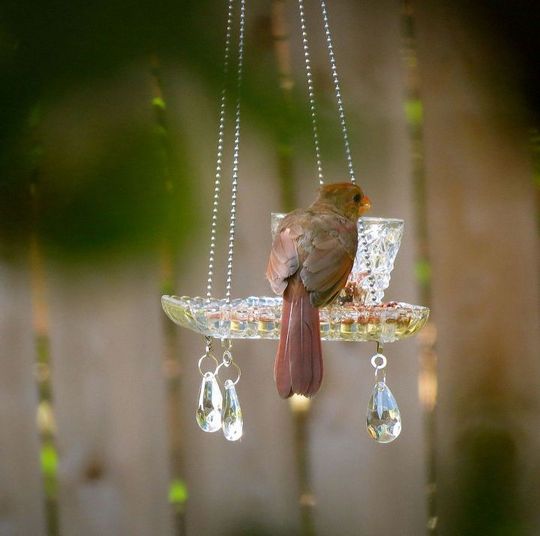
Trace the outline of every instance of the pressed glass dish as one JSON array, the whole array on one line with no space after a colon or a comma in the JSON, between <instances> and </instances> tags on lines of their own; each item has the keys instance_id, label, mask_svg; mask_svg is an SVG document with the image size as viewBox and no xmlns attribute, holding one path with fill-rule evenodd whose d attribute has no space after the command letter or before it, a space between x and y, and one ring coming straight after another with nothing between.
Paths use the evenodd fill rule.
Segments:
<instances>
[{"instance_id":1,"label":"pressed glass dish","mask_svg":"<svg viewBox=\"0 0 540 536\"><path fill-rule=\"evenodd\" d=\"M164 311L174 323L204 335L219 338L244 339L278 339L280 330L282 299L278 297L250 297L243 299L236 299L227 304L226 300L169 296L165 295L161 300ZM320 327L322 340L333 341L379 341L385 343L393 342L414 335L426 324L430 310L426 307L398 302L391 302L386 304L376 305L364 305L351 303L340 305L333 305L320 309Z\"/></svg>"}]
</instances>

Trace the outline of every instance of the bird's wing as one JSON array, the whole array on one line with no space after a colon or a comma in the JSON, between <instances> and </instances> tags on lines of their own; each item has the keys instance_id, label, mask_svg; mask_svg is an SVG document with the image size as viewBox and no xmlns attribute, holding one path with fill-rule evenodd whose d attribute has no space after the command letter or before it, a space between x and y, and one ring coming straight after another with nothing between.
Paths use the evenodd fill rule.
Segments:
<instances>
[{"instance_id":1,"label":"bird's wing","mask_svg":"<svg viewBox=\"0 0 540 536\"><path fill-rule=\"evenodd\" d=\"M294 223L288 224L287 217L282 223L274 239L271 250L266 272L266 276L273 290L277 294L282 294L287 286L287 279L297 271L300 265L297 248L297 240L303 233L302 228Z\"/></svg>"},{"instance_id":2,"label":"bird's wing","mask_svg":"<svg viewBox=\"0 0 540 536\"><path fill-rule=\"evenodd\" d=\"M302 264L300 275L305 287L310 293L311 303L316 307L322 307L332 302L338 295L345 284L353 266L357 245L357 236L356 225L344 218L329 217L323 218L309 238L301 243L302 247L305 252L305 259Z\"/></svg>"}]
</instances>

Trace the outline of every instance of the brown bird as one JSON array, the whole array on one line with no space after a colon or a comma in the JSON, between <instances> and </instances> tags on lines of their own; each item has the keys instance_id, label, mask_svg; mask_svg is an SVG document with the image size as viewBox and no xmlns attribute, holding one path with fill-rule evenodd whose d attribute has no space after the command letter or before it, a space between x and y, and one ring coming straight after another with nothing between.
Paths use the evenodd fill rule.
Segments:
<instances>
[{"instance_id":1,"label":"brown bird","mask_svg":"<svg viewBox=\"0 0 540 536\"><path fill-rule=\"evenodd\" d=\"M274 366L274 376L278 392L284 399L295 393L311 397L319 390L323 375L323 369L318 308L330 304L339 294L346 283L354 262L357 248L357 219L371 207L368 197L364 195L360 187L351 183L336 183L322 186L315 202L307 209L298 209L288 214L280 224L273 242L266 274L275 294L283 294L283 302L280 339Z\"/></svg>"}]
</instances>

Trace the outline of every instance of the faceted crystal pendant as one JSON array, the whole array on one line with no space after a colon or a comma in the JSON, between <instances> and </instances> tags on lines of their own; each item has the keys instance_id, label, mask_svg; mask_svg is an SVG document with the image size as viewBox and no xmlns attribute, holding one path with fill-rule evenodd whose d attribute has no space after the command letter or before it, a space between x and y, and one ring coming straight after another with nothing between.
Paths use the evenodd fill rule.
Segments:
<instances>
[{"instance_id":1,"label":"faceted crystal pendant","mask_svg":"<svg viewBox=\"0 0 540 536\"><path fill-rule=\"evenodd\" d=\"M375 385L368 405L367 418L367 428L368 432L373 439L380 443L387 443L391 442L397 438L401 431L401 419L399 409L396 401L390 390L384 381L378 381Z\"/></svg>"},{"instance_id":2,"label":"faceted crystal pendant","mask_svg":"<svg viewBox=\"0 0 540 536\"><path fill-rule=\"evenodd\" d=\"M199 426L204 432L215 432L221 428L222 411L223 397L217 380L213 372L206 372L203 377L200 389L198 407L196 413L196 419Z\"/></svg>"},{"instance_id":3,"label":"faceted crystal pendant","mask_svg":"<svg viewBox=\"0 0 540 536\"><path fill-rule=\"evenodd\" d=\"M230 441L235 441L241 438L243 431L243 422L242 413L239 402L234 383L231 379L226 380L224 385L225 393L225 398L223 416L223 432L226 439Z\"/></svg>"}]
</instances>

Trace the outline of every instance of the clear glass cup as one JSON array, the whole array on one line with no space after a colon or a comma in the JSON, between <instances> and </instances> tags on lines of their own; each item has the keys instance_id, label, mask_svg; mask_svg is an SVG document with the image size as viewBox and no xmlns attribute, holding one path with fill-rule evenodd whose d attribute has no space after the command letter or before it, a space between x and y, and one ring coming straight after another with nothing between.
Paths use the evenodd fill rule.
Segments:
<instances>
[{"instance_id":1,"label":"clear glass cup","mask_svg":"<svg viewBox=\"0 0 540 536\"><path fill-rule=\"evenodd\" d=\"M400 246L404 228L404 220L392 218L361 217L358 224L359 238L359 244L353 268L347 284L346 290L352 282L361 290L360 302L364 304L377 304L382 302L384 294L390 283L391 275L396 257ZM360 231L362 223L364 227L364 234L366 239L367 253L363 248ZM371 279L368 275L368 259L371 267Z\"/></svg>"},{"instance_id":2,"label":"clear glass cup","mask_svg":"<svg viewBox=\"0 0 540 536\"><path fill-rule=\"evenodd\" d=\"M386 289L389 285L392 272L403 234L404 220L393 218L361 217L358 223L359 243L354 265L346 285L339 298L339 303L344 304L349 303L371 305L381 303ZM283 213L271 213L271 225L272 237L276 233L282 219L287 215ZM363 224L366 243L361 242L361 228ZM371 267L371 277L368 277L368 260Z\"/></svg>"}]
</instances>

